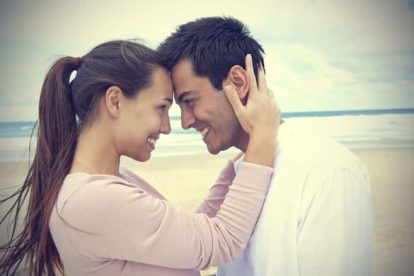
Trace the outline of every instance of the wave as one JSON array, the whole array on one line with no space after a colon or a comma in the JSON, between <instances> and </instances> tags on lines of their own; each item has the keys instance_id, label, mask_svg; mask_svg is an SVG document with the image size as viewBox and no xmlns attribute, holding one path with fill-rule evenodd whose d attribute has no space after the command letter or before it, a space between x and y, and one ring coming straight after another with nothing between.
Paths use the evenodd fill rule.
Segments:
<instances>
[{"instance_id":1,"label":"wave","mask_svg":"<svg viewBox=\"0 0 414 276\"><path fill-rule=\"evenodd\" d=\"M414 113L395 114L356 115L322 116L293 117L285 120L297 127L309 132L316 132L323 135L328 136L342 143L350 148L373 147L389 147L414 146ZM198 153L206 153L207 151L199 133L194 130L182 130L179 117L172 117L171 125L173 131L168 135L162 135L157 142L156 150L153 152L153 156L184 155ZM29 145L30 136L35 122L1 122L0 127L1 132L0 139L0 161L9 161L23 158L28 158L27 152ZM32 149L35 149L36 138L32 139Z\"/></svg>"}]
</instances>

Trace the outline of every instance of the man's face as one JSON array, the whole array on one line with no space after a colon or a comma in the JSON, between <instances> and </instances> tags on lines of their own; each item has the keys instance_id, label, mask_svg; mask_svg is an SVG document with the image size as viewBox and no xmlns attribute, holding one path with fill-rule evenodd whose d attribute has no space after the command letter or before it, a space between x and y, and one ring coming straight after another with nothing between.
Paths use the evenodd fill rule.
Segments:
<instances>
[{"instance_id":1,"label":"man's face","mask_svg":"<svg viewBox=\"0 0 414 276\"><path fill-rule=\"evenodd\" d=\"M222 90L217 90L211 83L207 77L200 77L195 75L193 71L191 62L185 59L178 62L172 69L172 76L175 98L181 109L181 121L183 129L193 128L200 132L206 145L210 153L215 154L232 146L238 146L241 128L231 106Z\"/></svg>"}]
</instances>

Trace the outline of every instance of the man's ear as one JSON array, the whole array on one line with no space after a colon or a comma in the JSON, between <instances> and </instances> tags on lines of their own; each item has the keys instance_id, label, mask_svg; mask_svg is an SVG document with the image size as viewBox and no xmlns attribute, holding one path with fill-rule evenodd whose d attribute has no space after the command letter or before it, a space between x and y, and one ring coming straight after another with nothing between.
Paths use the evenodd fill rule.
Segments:
<instances>
[{"instance_id":1,"label":"man's ear","mask_svg":"<svg viewBox=\"0 0 414 276\"><path fill-rule=\"evenodd\" d=\"M105 95L105 105L108 111L108 112L111 116L118 117L121 103L122 95L123 97L121 89L117 86L111 86L106 90Z\"/></svg>"},{"instance_id":2,"label":"man's ear","mask_svg":"<svg viewBox=\"0 0 414 276\"><path fill-rule=\"evenodd\" d=\"M239 97L242 102L242 103L246 103L250 85L249 86L249 81L247 73L244 68L239 65L234 65L229 71L229 72L225 81L225 85L232 85L236 90Z\"/></svg>"}]
</instances>

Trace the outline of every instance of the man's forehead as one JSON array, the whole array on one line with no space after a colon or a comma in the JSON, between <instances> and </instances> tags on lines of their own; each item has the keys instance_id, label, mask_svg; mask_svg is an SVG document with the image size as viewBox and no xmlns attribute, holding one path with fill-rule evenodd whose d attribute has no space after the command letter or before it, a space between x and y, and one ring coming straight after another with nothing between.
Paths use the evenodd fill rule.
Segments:
<instances>
[{"instance_id":1,"label":"man's forehead","mask_svg":"<svg viewBox=\"0 0 414 276\"><path fill-rule=\"evenodd\" d=\"M185 98L191 95L192 93L192 91L190 90L182 90L180 91L174 90L174 99L176 103L180 104L184 99Z\"/></svg>"},{"instance_id":2,"label":"man's forehead","mask_svg":"<svg viewBox=\"0 0 414 276\"><path fill-rule=\"evenodd\" d=\"M196 79L197 79L193 71L191 62L187 59L183 59L178 62L173 66L171 71L171 75L173 86L175 99L179 98L184 94L189 94L192 90L192 86L195 85Z\"/></svg>"},{"instance_id":3,"label":"man's forehead","mask_svg":"<svg viewBox=\"0 0 414 276\"><path fill-rule=\"evenodd\" d=\"M172 79L171 77L173 88L174 93L175 97L176 95L178 96L181 94L192 90L193 81L191 77L179 76L180 73L175 73L177 74L172 74Z\"/></svg>"},{"instance_id":4,"label":"man's forehead","mask_svg":"<svg viewBox=\"0 0 414 276\"><path fill-rule=\"evenodd\" d=\"M186 59L182 59L177 62L172 66L171 70L173 74L173 75L182 74L194 74L193 66L191 61L189 59L185 58Z\"/></svg>"}]
</instances>

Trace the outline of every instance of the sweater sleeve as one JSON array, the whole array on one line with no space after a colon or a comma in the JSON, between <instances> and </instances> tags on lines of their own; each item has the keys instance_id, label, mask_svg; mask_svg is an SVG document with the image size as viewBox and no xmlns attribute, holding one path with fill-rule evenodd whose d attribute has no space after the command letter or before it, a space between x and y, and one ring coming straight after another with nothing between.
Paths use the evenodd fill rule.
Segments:
<instances>
[{"instance_id":1,"label":"sweater sleeve","mask_svg":"<svg viewBox=\"0 0 414 276\"><path fill-rule=\"evenodd\" d=\"M233 160L229 160L227 164L218 177L214 185L210 189L207 196L200 205L197 210L198 213L203 213L211 218L215 216L220 208L229 190L229 188L233 181L235 177L234 162Z\"/></svg>"},{"instance_id":2,"label":"sweater sleeve","mask_svg":"<svg viewBox=\"0 0 414 276\"><path fill-rule=\"evenodd\" d=\"M69 197L61 211L61 216L69 226L65 228L73 246L80 254L93 258L104 258L125 260L170 268L202 270L210 265L219 265L232 260L239 256L246 245L256 222L266 195L273 169L264 166L243 162L218 213L213 219L204 214L191 213L182 208L175 207L164 200L155 198L146 192L115 177L93 177Z\"/></svg>"}]
</instances>

